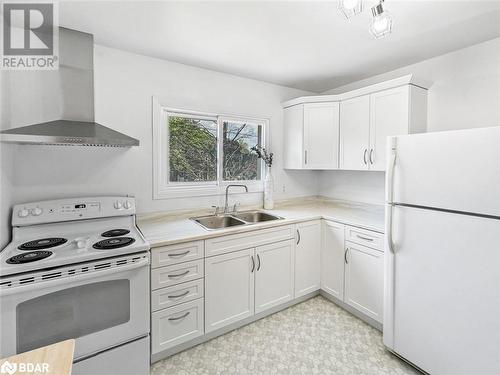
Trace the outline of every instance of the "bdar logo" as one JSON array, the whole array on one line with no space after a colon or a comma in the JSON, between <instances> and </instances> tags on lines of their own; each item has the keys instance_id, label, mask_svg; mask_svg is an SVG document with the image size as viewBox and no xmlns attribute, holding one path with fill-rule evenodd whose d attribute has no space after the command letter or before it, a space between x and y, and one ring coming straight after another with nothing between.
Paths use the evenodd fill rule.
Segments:
<instances>
[{"instance_id":1,"label":"bdar logo","mask_svg":"<svg viewBox=\"0 0 500 375\"><path fill-rule=\"evenodd\" d=\"M5 361L0 367L0 373L5 374L13 375L17 370L17 364L15 363L10 363L9 361Z\"/></svg>"}]
</instances>

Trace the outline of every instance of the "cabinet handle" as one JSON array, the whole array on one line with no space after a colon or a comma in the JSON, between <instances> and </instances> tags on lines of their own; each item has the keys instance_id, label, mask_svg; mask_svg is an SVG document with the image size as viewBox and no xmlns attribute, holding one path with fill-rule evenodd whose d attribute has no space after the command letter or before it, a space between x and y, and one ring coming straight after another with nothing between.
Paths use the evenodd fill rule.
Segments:
<instances>
[{"instance_id":1,"label":"cabinet handle","mask_svg":"<svg viewBox=\"0 0 500 375\"><path fill-rule=\"evenodd\" d=\"M344 257L345 263L348 264L348 256L347 258L349 248L346 248L345 250Z\"/></svg>"},{"instance_id":2,"label":"cabinet handle","mask_svg":"<svg viewBox=\"0 0 500 375\"><path fill-rule=\"evenodd\" d=\"M259 254L257 254L257 258L258 262L257 271L259 271L261 267L261 262Z\"/></svg>"},{"instance_id":3,"label":"cabinet handle","mask_svg":"<svg viewBox=\"0 0 500 375\"><path fill-rule=\"evenodd\" d=\"M370 149L369 160L372 165L374 164L373 159L373 155L374 149Z\"/></svg>"},{"instance_id":4,"label":"cabinet handle","mask_svg":"<svg viewBox=\"0 0 500 375\"><path fill-rule=\"evenodd\" d=\"M176 295L169 295L168 298L170 299L174 299L182 297L187 295L188 293L189 295L189 290L188 290L183 293Z\"/></svg>"},{"instance_id":5,"label":"cabinet handle","mask_svg":"<svg viewBox=\"0 0 500 375\"><path fill-rule=\"evenodd\" d=\"M305 150L304 153L305 164L307 164L307 150Z\"/></svg>"},{"instance_id":6,"label":"cabinet handle","mask_svg":"<svg viewBox=\"0 0 500 375\"><path fill-rule=\"evenodd\" d=\"M363 157L364 161L364 164L367 165L367 160L366 160L368 149L366 149L365 148Z\"/></svg>"},{"instance_id":7,"label":"cabinet handle","mask_svg":"<svg viewBox=\"0 0 500 375\"><path fill-rule=\"evenodd\" d=\"M296 244L298 245L300 243L301 239L300 233L299 229L296 230L298 238Z\"/></svg>"},{"instance_id":8,"label":"cabinet handle","mask_svg":"<svg viewBox=\"0 0 500 375\"><path fill-rule=\"evenodd\" d=\"M255 261L253 256L251 256L252 265L251 272L252 273L254 272L255 268Z\"/></svg>"},{"instance_id":9,"label":"cabinet handle","mask_svg":"<svg viewBox=\"0 0 500 375\"><path fill-rule=\"evenodd\" d=\"M183 256L189 253L190 252L189 250L181 253L169 254L167 255L170 257L174 257Z\"/></svg>"},{"instance_id":10,"label":"cabinet handle","mask_svg":"<svg viewBox=\"0 0 500 375\"><path fill-rule=\"evenodd\" d=\"M371 242L375 240L372 238L362 236L358 235L356 235L357 237L363 240L369 241Z\"/></svg>"},{"instance_id":11,"label":"cabinet handle","mask_svg":"<svg viewBox=\"0 0 500 375\"><path fill-rule=\"evenodd\" d=\"M190 271L188 270L183 273L177 274L168 275L169 278L173 278L180 277L187 275Z\"/></svg>"},{"instance_id":12,"label":"cabinet handle","mask_svg":"<svg viewBox=\"0 0 500 375\"><path fill-rule=\"evenodd\" d=\"M183 319L187 317L190 313L189 311L184 314L178 317L173 318L175 317L173 317L168 319L170 321L175 321Z\"/></svg>"}]
</instances>

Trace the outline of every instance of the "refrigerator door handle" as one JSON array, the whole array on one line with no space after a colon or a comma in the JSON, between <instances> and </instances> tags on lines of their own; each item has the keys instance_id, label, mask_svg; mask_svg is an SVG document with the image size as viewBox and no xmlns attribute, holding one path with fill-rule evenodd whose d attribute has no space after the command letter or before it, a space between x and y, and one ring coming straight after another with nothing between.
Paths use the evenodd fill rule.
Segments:
<instances>
[{"instance_id":1,"label":"refrigerator door handle","mask_svg":"<svg viewBox=\"0 0 500 375\"><path fill-rule=\"evenodd\" d=\"M392 226L393 218L393 205L389 203L387 211L388 218L387 219L387 246L391 254L395 254L393 243L393 233L392 229L393 225Z\"/></svg>"},{"instance_id":2,"label":"refrigerator door handle","mask_svg":"<svg viewBox=\"0 0 500 375\"><path fill-rule=\"evenodd\" d=\"M392 254L394 254L393 239L392 233L393 211L393 198L394 180L394 176L396 160L396 155L397 137L390 137L388 144L388 152L390 156L388 159L387 170L387 182L386 180L387 192L386 199L388 204L387 215L387 226L386 230L387 234L387 246Z\"/></svg>"}]
</instances>

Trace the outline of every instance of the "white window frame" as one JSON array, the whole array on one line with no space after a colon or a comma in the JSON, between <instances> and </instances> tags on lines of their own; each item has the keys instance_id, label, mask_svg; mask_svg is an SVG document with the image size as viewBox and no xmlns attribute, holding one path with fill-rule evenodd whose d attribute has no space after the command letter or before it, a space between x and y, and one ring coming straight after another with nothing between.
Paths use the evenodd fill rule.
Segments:
<instances>
[{"instance_id":1,"label":"white window frame","mask_svg":"<svg viewBox=\"0 0 500 375\"><path fill-rule=\"evenodd\" d=\"M164 199L185 197L218 195L223 193L227 185L236 183L247 185L249 192L263 192L263 182L266 168L262 160L261 177L259 180L248 180L224 181L222 168L223 166L223 141L222 143L223 122L228 121L240 122L245 120L263 125L261 144L264 147L268 148L269 119L246 116L208 113L162 106L156 97L153 97L153 104L152 104L153 116L153 199ZM178 114L184 117L203 118L217 121L217 136L218 140L217 145L217 181L205 182L169 182L169 139L167 122L168 123L168 114Z\"/></svg>"}]
</instances>

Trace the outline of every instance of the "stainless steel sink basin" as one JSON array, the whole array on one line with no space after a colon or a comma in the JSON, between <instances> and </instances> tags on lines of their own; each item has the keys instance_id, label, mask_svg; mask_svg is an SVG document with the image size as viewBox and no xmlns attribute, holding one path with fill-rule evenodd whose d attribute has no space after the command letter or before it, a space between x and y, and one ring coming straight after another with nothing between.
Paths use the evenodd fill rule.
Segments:
<instances>
[{"instance_id":1,"label":"stainless steel sink basin","mask_svg":"<svg viewBox=\"0 0 500 375\"><path fill-rule=\"evenodd\" d=\"M251 211L247 212L242 212L231 214L236 218L242 220L248 223L256 223L269 221L282 219L283 218L273 215L269 214L265 212L259 211Z\"/></svg>"},{"instance_id":2,"label":"stainless steel sink basin","mask_svg":"<svg viewBox=\"0 0 500 375\"><path fill-rule=\"evenodd\" d=\"M232 216L228 215L224 215L222 216L211 216L195 218L190 218L205 228L210 230L219 229L242 225L246 223Z\"/></svg>"}]
</instances>

